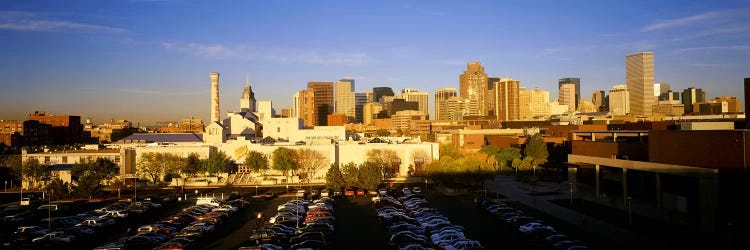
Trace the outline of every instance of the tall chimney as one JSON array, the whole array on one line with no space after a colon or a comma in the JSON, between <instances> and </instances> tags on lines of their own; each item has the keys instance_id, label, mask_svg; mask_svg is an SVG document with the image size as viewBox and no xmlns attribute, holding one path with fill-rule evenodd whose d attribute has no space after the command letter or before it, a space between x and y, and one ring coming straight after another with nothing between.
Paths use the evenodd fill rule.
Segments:
<instances>
[{"instance_id":1,"label":"tall chimney","mask_svg":"<svg viewBox=\"0 0 750 250\"><path fill-rule=\"evenodd\" d=\"M211 83L211 114L210 118L212 122L220 122L219 103L219 73L217 72L212 72L210 73Z\"/></svg>"}]
</instances>

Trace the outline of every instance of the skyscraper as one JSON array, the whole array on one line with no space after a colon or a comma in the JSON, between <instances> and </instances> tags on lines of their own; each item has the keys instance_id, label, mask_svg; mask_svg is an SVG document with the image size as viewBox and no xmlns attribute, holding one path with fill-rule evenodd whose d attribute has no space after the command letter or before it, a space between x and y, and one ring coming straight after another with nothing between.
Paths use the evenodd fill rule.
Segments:
<instances>
[{"instance_id":1,"label":"skyscraper","mask_svg":"<svg viewBox=\"0 0 750 250\"><path fill-rule=\"evenodd\" d=\"M519 81L508 78L501 78L499 82L495 84L495 115L498 121L511 121L520 119L519 108Z\"/></svg>"},{"instance_id":2,"label":"skyscraper","mask_svg":"<svg viewBox=\"0 0 750 250\"><path fill-rule=\"evenodd\" d=\"M353 79L343 79L336 82L335 95L335 112L343 114L347 117L347 121L354 121L356 116L356 105L354 89L355 88L355 84Z\"/></svg>"},{"instance_id":3,"label":"skyscraper","mask_svg":"<svg viewBox=\"0 0 750 250\"><path fill-rule=\"evenodd\" d=\"M546 117L550 115L549 106L549 92L538 89L540 88L535 88L532 90L526 90L524 87L519 90L519 109L520 119L524 120L543 117Z\"/></svg>"},{"instance_id":4,"label":"skyscraper","mask_svg":"<svg viewBox=\"0 0 750 250\"><path fill-rule=\"evenodd\" d=\"M334 107L334 82L308 82L308 89L314 91L314 100L315 126L327 126L327 116L333 113Z\"/></svg>"},{"instance_id":5,"label":"skyscraper","mask_svg":"<svg viewBox=\"0 0 750 250\"><path fill-rule=\"evenodd\" d=\"M706 102L705 97L705 93L702 89L694 88L696 87L691 87L684 90L683 91L681 96L683 104L685 108L685 114L690 114L694 112L693 104L698 103Z\"/></svg>"},{"instance_id":6,"label":"skyscraper","mask_svg":"<svg viewBox=\"0 0 750 250\"><path fill-rule=\"evenodd\" d=\"M563 78L558 80L558 87L561 88L563 84L573 84L575 89L574 94L574 102L573 100L574 105L573 109L574 111L577 107L578 101L579 101L581 97L580 92L581 87L580 86L580 78Z\"/></svg>"},{"instance_id":7,"label":"skyscraper","mask_svg":"<svg viewBox=\"0 0 750 250\"><path fill-rule=\"evenodd\" d=\"M211 117L210 122L221 122L220 116L219 103L219 72L210 72L211 88Z\"/></svg>"},{"instance_id":8,"label":"skyscraper","mask_svg":"<svg viewBox=\"0 0 750 250\"><path fill-rule=\"evenodd\" d=\"M368 103L368 94L366 93L355 93L355 121L360 123L363 122L363 108L366 103Z\"/></svg>"},{"instance_id":9,"label":"skyscraper","mask_svg":"<svg viewBox=\"0 0 750 250\"><path fill-rule=\"evenodd\" d=\"M401 98L408 102L418 102L418 111L422 112L425 116L429 116L428 105L429 94L426 92L422 92L417 89L409 88L405 89L401 89L400 97Z\"/></svg>"},{"instance_id":10,"label":"skyscraper","mask_svg":"<svg viewBox=\"0 0 750 250\"><path fill-rule=\"evenodd\" d=\"M316 126L316 118L317 118L314 98L315 94L314 89L309 88L301 91L296 95L298 102L298 106L299 118L302 118L306 127L311 127Z\"/></svg>"},{"instance_id":11,"label":"skyscraper","mask_svg":"<svg viewBox=\"0 0 750 250\"><path fill-rule=\"evenodd\" d=\"M639 53L631 54L626 56L626 79L627 91L629 92L630 112L637 115L652 115L652 106L655 98L653 89L654 85L654 57L653 52L641 52Z\"/></svg>"},{"instance_id":12,"label":"skyscraper","mask_svg":"<svg viewBox=\"0 0 750 250\"><path fill-rule=\"evenodd\" d=\"M500 80L502 78L494 77L488 77L487 86L487 101L488 116L495 116L495 109L496 105L495 98L496 98L495 93L495 89L494 89L496 85Z\"/></svg>"},{"instance_id":13,"label":"skyscraper","mask_svg":"<svg viewBox=\"0 0 750 250\"><path fill-rule=\"evenodd\" d=\"M606 92L601 90L595 90L592 95L592 102L597 108L599 112L603 112L607 111L606 106L608 106L608 102L604 99L606 99Z\"/></svg>"},{"instance_id":14,"label":"skyscraper","mask_svg":"<svg viewBox=\"0 0 750 250\"><path fill-rule=\"evenodd\" d=\"M563 84L560 86L558 100L561 106L562 105L568 105L568 112L572 112L576 110L577 103L574 103L576 99L575 96L575 84Z\"/></svg>"},{"instance_id":15,"label":"skyscraper","mask_svg":"<svg viewBox=\"0 0 750 250\"><path fill-rule=\"evenodd\" d=\"M435 91L434 101L435 99L435 108L434 106L435 118L433 119L440 120L447 120L450 118L446 112L445 115L442 111L444 108L448 99L452 97L457 97L456 88L440 88Z\"/></svg>"},{"instance_id":16,"label":"skyscraper","mask_svg":"<svg viewBox=\"0 0 750 250\"><path fill-rule=\"evenodd\" d=\"M380 102L381 104L385 104L384 103L381 99L382 97L387 96L394 96L394 93L391 87L374 87L373 90L373 98L372 102Z\"/></svg>"},{"instance_id":17,"label":"skyscraper","mask_svg":"<svg viewBox=\"0 0 750 250\"><path fill-rule=\"evenodd\" d=\"M610 112L614 115L624 115L630 113L630 100L629 102L630 95L626 85L615 85L609 92L609 108Z\"/></svg>"},{"instance_id":18,"label":"skyscraper","mask_svg":"<svg viewBox=\"0 0 750 250\"><path fill-rule=\"evenodd\" d=\"M467 70L459 76L460 97L469 99L476 100L478 104L478 108L477 113L481 116L488 116L487 99L487 86L488 78L482 65L478 62L469 62L467 65Z\"/></svg>"},{"instance_id":19,"label":"skyscraper","mask_svg":"<svg viewBox=\"0 0 750 250\"><path fill-rule=\"evenodd\" d=\"M459 97L449 97L444 103L444 107L440 109L441 114L439 116L447 118L443 120L463 120L465 116L478 116L478 104L477 100L468 99Z\"/></svg>"}]
</instances>

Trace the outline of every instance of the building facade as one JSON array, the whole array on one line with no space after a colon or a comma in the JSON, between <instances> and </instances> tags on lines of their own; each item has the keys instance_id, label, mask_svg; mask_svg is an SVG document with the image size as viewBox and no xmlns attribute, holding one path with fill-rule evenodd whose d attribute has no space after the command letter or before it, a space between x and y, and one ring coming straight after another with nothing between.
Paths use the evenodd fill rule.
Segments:
<instances>
[{"instance_id":1,"label":"building facade","mask_svg":"<svg viewBox=\"0 0 750 250\"><path fill-rule=\"evenodd\" d=\"M440 88L435 91L434 101L435 99L435 108L434 106L435 118L433 119L440 120L449 120L448 115L442 111L447 104L447 100L452 97L456 97L457 93L456 88Z\"/></svg>"},{"instance_id":2,"label":"building facade","mask_svg":"<svg viewBox=\"0 0 750 250\"><path fill-rule=\"evenodd\" d=\"M562 84L559 89L559 93L558 100L559 101L561 105L567 105L569 110L567 111L572 112L576 110L576 103L574 103L576 99L575 96L575 84Z\"/></svg>"},{"instance_id":3,"label":"building facade","mask_svg":"<svg viewBox=\"0 0 750 250\"><path fill-rule=\"evenodd\" d=\"M428 105L430 104L428 103L429 97L429 93L425 92L422 92L417 89L410 88L408 89L402 89L399 97L403 99L408 102L418 102L418 111L421 112L427 116L429 116Z\"/></svg>"},{"instance_id":4,"label":"building facade","mask_svg":"<svg viewBox=\"0 0 750 250\"><path fill-rule=\"evenodd\" d=\"M578 101L581 99L580 88L581 90L580 82L580 78L563 78L558 80L558 88L563 88L561 87L565 84L573 84L574 94L573 101L570 102L574 104L572 110L576 110Z\"/></svg>"},{"instance_id":5,"label":"building facade","mask_svg":"<svg viewBox=\"0 0 750 250\"><path fill-rule=\"evenodd\" d=\"M334 82L308 82L308 89L314 91L314 101L313 103L315 111L315 126L327 126L327 116L334 112Z\"/></svg>"},{"instance_id":6,"label":"building facade","mask_svg":"<svg viewBox=\"0 0 750 250\"><path fill-rule=\"evenodd\" d=\"M630 113L630 104L629 97L630 99L629 91L626 85L615 85L609 92L609 111L614 115L624 115Z\"/></svg>"},{"instance_id":7,"label":"building facade","mask_svg":"<svg viewBox=\"0 0 750 250\"><path fill-rule=\"evenodd\" d=\"M501 78L499 82L495 84L495 115L498 121L508 121L520 119L519 95L520 81L507 78Z\"/></svg>"},{"instance_id":8,"label":"building facade","mask_svg":"<svg viewBox=\"0 0 750 250\"><path fill-rule=\"evenodd\" d=\"M344 114L347 118L348 121L355 121L356 117L356 101L354 89L355 89L355 84L353 79L343 79L336 82L335 94L335 112L337 113Z\"/></svg>"},{"instance_id":9,"label":"building facade","mask_svg":"<svg viewBox=\"0 0 750 250\"><path fill-rule=\"evenodd\" d=\"M478 62L469 62L467 65L467 70L460 74L459 81L460 97L471 100L476 100L478 104L477 111L473 111L470 113L476 113L482 116L487 116L488 114L487 86L488 78L482 65Z\"/></svg>"},{"instance_id":10,"label":"building facade","mask_svg":"<svg viewBox=\"0 0 750 250\"><path fill-rule=\"evenodd\" d=\"M637 115L651 115L654 102L654 56L653 52L642 52L638 53L632 54L626 56L626 82L628 93L629 91L630 112Z\"/></svg>"}]
</instances>

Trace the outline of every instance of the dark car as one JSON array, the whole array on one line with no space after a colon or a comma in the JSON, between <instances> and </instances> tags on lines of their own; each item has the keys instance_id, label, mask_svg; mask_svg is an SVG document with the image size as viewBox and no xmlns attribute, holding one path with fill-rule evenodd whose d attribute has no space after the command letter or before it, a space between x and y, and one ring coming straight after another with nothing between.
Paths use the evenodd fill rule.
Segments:
<instances>
[{"instance_id":1,"label":"dark car","mask_svg":"<svg viewBox=\"0 0 750 250\"><path fill-rule=\"evenodd\" d=\"M318 240L306 240L302 242L291 246L291 249L300 249L305 248L316 249L320 249L326 246L326 243L322 241Z\"/></svg>"},{"instance_id":2,"label":"dark car","mask_svg":"<svg viewBox=\"0 0 750 250\"><path fill-rule=\"evenodd\" d=\"M264 198L267 199L272 199L276 196L275 195L273 192L269 191L267 193L266 191L263 195Z\"/></svg>"},{"instance_id":3,"label":"dark car","mask_svg":"<svg viewBox=\"0 0 750 250\"><path fill-rule=\"evenodd\" d=\"M307 232L300 234L297 236L290 239L289 242L291 245L301 243L307 240L316 240L324 242L326 241L326 238L324 234L320 232Z\"/></svg>"},{"instance_id":4,"label":"dark car","mask_svg":"<svg viewBox=\"0 0 750 250\"><path fill-rule=\"evenodd\" d=\"M286 235L285 234L277 233L276 231L269 229L265 229L261 230L253 230L253 231L250 237L250 240L255 242L256 244L267 243L277 243L281 242L286 239Z\"/></svg>"}]
</instances>

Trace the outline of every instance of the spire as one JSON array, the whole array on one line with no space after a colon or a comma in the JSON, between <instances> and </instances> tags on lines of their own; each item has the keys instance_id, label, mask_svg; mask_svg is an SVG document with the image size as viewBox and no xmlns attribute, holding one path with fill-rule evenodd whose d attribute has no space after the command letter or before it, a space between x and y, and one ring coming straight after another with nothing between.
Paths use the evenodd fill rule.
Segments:
<instances>
[{"instance_id":1,"label":"spire","mask_svg":"<svg viewBox=\"0 0 750 250\"><path fill-rule=\"evenodd\" d=\"M250 86L248 85L250 85L250 81L249 72L246 72L246 85Z\"/></svg>"}]
</instances>

